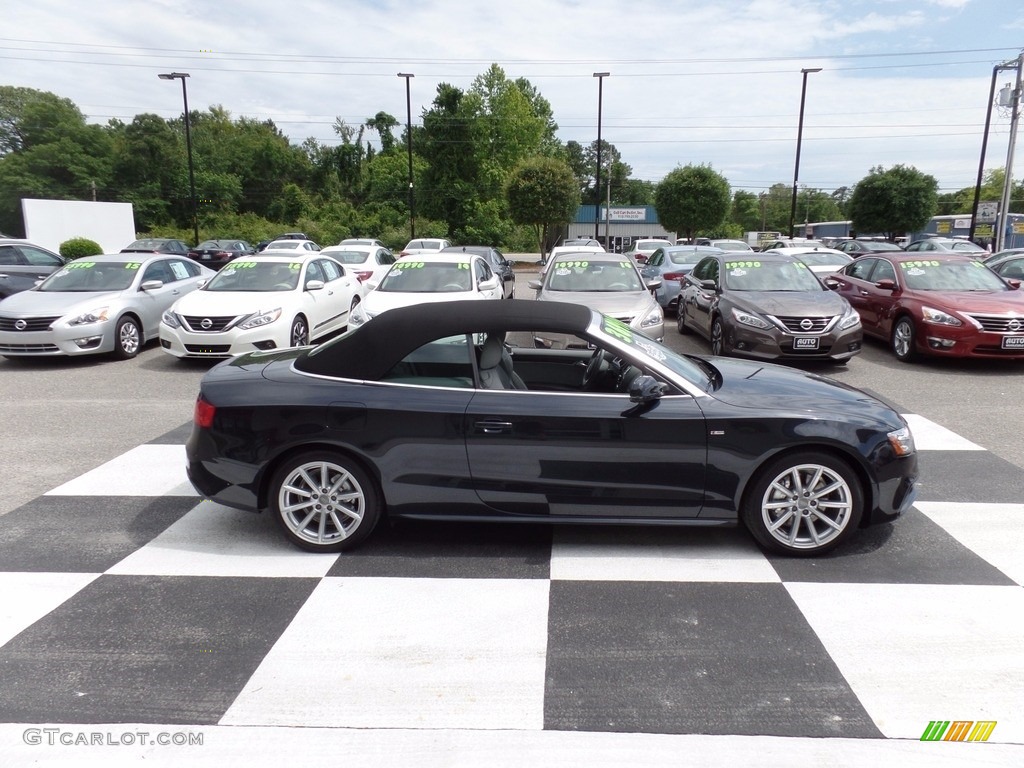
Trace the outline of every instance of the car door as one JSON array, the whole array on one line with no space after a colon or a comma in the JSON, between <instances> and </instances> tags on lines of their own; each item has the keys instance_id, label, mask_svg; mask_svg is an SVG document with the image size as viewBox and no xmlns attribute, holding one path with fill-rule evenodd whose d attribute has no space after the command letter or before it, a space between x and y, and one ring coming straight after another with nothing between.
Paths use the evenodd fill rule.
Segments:
<instances>
[{"instance_id":1,"label":"car door","mask_svg":"<svg viewBox=\"0 0 1024 768\"><path fill-rule=\"evenodd\" d=\"M316 339L346 324L351 297L346 298L344 285L340 281L340 268L335 264L324 259L312 259L307 264L299 292L302 309L307 319L310 330L310 339ZM312 290L307 287L311 281L321 281L324 285L323 289Z\"/></svg>"},{"instance_id":2,"label":"car door","mask_svg":"<svg viewBox=\"0 0 1024 768\"><path fill-rule=\"evenodd\" d=\"M695 328L706 337L710 339L711 318L719 299L719 293L718 289L720 265L717 257L711 256L701 260L691 273L685 279L687 304L686 309L688 324ZM702 281L712 281L715 287L706 287Z\"/></svg>"},{"instance_id":3,"label":"car door","mask_svg":"<svg viewBox=\"0 0 1024 768\"><path fill-rule=\"evenodd\" d=\"M474 291L478 294L478 298L487 299L501 299L504 295L500 278L494 274L486 260L481 257L473 258L474 282Z\"/></svg>"},{"instance_id":4,"label":"car door","mask_svg":"<svg viewBox=\"0 0 1024 768\"><path fill-rule=\"evenodd\" d=\"M145 267L139 284L136 300L137 307L143 326L144 335L147 339L154 338L158 335L159 326L163 313L179 298L192 290L191 273L187 270L182 258L160 258L150 261ZM143 290L142 284L155 280L163 283L160 287Z\"/></svg>"},{"instance_id":5,"label":"car door","mask_svg":"<svg viewBox=\"0 0 1024 768\"><path fill-rule=\"evenodd\" d=\"M37 282L44 279L65 263L63 258L45 251L27 245L3 244L0 248L0 298L33 288Z\"/></svg>"},{"instance_id":6,"label":"car door","mask_svg":"<svg viewBox=\"0 0 1024 768\"><path fill-rule=\"evenodd\" d=\"M465 435L471 475L480 500L502 514L548 517L631 518L686 518L699 516L704 501L707 443L704 417L694 398L687 396L664 396L653 408L637 409L626 394L599 394L478 389L465 413Z\"/></svg>"},{"instance_id":7,"label":"car door","mask_svg":"<svg viewBox=\"0 0 1024 768\"><path fill-rule=\"evenodd\" d=\"M849 264L833 277L839 285L837 292L847 300L859 314L865 333L886 338L888 333L883 320L890 311L893 300L893 291L888 288L880 288L875 284L882 279L895 280L895 271L891 263L884 259L877 257L864 256Z\"/></svg>"}]
</instances>

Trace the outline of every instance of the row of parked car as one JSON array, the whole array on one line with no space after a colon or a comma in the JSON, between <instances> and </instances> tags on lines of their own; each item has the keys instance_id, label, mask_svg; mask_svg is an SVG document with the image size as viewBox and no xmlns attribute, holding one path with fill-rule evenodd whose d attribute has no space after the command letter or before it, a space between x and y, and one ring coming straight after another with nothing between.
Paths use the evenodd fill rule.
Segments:
<instances>
[{"instance_id":1,"label":"row of parked car","mask_svg":"<svg viewBox=\"0 0 1024 768\"><path fill-rule=\"evenodd\" d=\"M321 340L351 324L360 324L381 311L404 304L465 298L502 299L514 296L515 278L512 266L498 250L487 246L453 246L445 241L436 252L431 243L420 253L411 248L397 269L398 258L378 240L347 240L324 249L300 233L291 233L257 251L239 240L240 248L182 250L162 239L143 239L131 244L120 253L70 260L20 240L0 241L0 284L9 289L0 303L0 354L8 358L110 353L119 358L132 358L144 344L158 338L163 350L178 357L229 357L243 352L298 346Z\"/></svg>"}]
</instances>

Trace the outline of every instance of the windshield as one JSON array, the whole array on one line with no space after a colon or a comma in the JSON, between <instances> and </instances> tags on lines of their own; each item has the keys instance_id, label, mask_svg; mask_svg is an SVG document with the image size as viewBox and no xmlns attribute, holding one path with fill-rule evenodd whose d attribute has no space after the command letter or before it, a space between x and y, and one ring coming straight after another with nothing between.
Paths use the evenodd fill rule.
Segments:
<instances>
[{"instance_id":1,"label":"windshield","mask_svg":"<svg viewBox=\"0 0 1024 768\"><path fill-rule=\"evenodd\" d=\"M369 251L329 251L326 253L343 264L361 264L367 261L369 255Z\"/></svg>"},{"instance_id":2,"label":"windshield","mask_svg":"<svg viewBox=\"0 0 1024 768\"><path fill-rule=\"evenodd\" d=\"M595 261L574 259L555 262L548 273L547 290L563 292L632 292L646 290L635 267L628 259L619 261L603 260Z\"/></svg>"},{"instance_id":3,"label":"windshield","mask_svg":"<svg viewBox=\"0 0 1024 768\"><path fill-rule=\"evenodd\" d=\"M712 379L707 370L692 359L681 355L663 344L635 331L626 324L615 318L601 315L600 332L620 343L626 343L639 354L652 359L706 392Z\"/></svg>"},{"instance_id":4,"label":"windshield","mask_svg":"<svg viewBox=\"0 0 1024 768\"><path fill-rule=\"evenodd\" d=\"M915 290L936 291L1002 291L1009 290L1008 286L982 263L975 261L954 261L921 260L900 262L901 272L908 287Z\"/></svg>"},{"instance_id":5,"label":"windshield","mask_svg":"<svg viewBox=\"0 0 1024 768\"><path fill-rule=\"evenodd\" d=\"M235 261L230 262L204 286L202 290L218 292L268 292L293 290L297 287L301 269L301 262L261 261Z\"/></svg>"},{"instance_id":6,"label":"windshield","mask_svg":"<svg viewBox=\"0 0 1024 768\"><path fill-rule=\"evenodd\" d=\"M819 253L810 252L801 254L798 257L801 261L810 266L819 266L842 265L852 261L852 257L847 256L839 253Z\"/></svg>"},{"instance_id":7,"label":"windshield","mask_svg":"<svg viewBox=\"0 0 1024 768\"><path fill-rule=\"evenodd\" d=\"M745 260L724 262L723 284L729 289L735 291L822 291L823 287L804 262Z\"/></svg>"},{"instance_id":8,"label":"windshield","mask_svg":"<svg viewBox=\"0 0 1024 768\"><path fill-rule=\"evenodd\" d=\"M375 290L383 292L418 293L447 292L459 292L470 291L472 287L472 274L471 265L468 261L450 262L427 262L404 259L393 265L382 282Z\"/></svg>"},{"instance_id":9,"label":"windshield","mask_svg":"<svg viewBox=\"0 0 1024 768\"><path fill-rule=\"evenodd\" d=\"M83 260L77 260L69 263L62 269L54 273L38 287L38 291L51 292L101 292L125 290L130 287L141 266L139 262L98 262Z\"/></svg>"},{"instance_id":10,"label":"windshield","mask_svg":"<svg viewBox=\"0 0 1024 768\"><path fill-rule=\"evenodd\" d=\"M874 251L901 251L904 250L894 243L878 241L866 241L861 244L865 250Z\"/></svg>"}]
</instances>

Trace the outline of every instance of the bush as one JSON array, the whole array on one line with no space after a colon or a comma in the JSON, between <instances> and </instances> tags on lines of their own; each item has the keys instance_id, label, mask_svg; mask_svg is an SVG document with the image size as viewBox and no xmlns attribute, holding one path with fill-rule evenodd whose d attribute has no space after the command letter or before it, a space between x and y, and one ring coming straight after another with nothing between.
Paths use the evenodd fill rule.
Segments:
<instances>
[{"instance_id":1,"label":"bush","mask_svg":"<svg viewBox=\"0 0 1024 768\"><path fill-rule=\"evenodd\" d=\"M70 239L60 244L59 249L60 255L70 260L102 254L103 250L99 244L92 240L80 237Z\"/></svg>"}]
</instances>

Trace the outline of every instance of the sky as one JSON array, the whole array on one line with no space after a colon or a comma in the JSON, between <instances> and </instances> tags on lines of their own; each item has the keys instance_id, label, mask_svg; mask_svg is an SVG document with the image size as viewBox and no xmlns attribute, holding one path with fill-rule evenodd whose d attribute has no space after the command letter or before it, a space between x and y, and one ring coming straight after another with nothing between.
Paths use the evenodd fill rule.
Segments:
<instances>
[{"instance_id":1,"label":"sky","mask_svg":"<svg viewBox=\"0 0 1024 768\"><path fill-rule=\"evenodd\" d=\"M407 72L413 125L420 125L442 82L465 90L494 63L511 79L526 78L551 105L560 140L588 145L597 138L599 86L601 138L615 146L635 178L657 182L677 166L708 164L734 188L756 192L793 182L802 85L807 81L798 184L828 192L854 184L876 167L911 166L938 179L940 193L975 186L994 67L1008 62L1014 68L997 73L997 91L1016 79L1016 62L1024 47L1024 4L1016 0L516 0L301 0L293 5L275 0L37 0L7 4L0 34L0 84L48 91L74 102L90 122L125 121L147 112L174 119L182 114L181 82L158 80L158 73L186 72L190 111L222 106L235 118L271 119L295 145L309 138L336 145L335 119L356 127L383 110L405 124ZM1010 108L994 106L984 168L1005 168L1009 146ZM1023 155L1012 174L1024 178Z\"/></svg>"}]
</instances>

